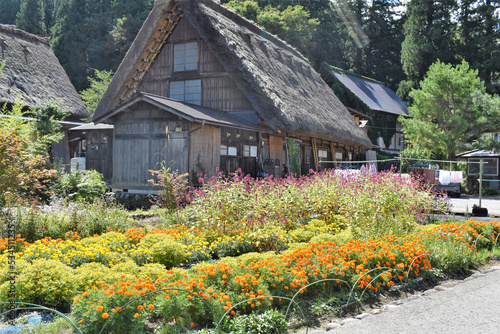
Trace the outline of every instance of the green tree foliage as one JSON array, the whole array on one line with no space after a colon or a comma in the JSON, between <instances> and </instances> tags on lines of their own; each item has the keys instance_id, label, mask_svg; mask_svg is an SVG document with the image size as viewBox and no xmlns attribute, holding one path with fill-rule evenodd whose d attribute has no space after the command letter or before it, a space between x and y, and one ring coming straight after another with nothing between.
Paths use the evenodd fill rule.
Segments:
<instances>
[{"instance_id":1,"label":"green tree foliage","mask_svg":"<svg viewBox=\"0 0 500 334\"><path fill-rule=\"evenodd\" d=\"M461 58L469 62L472 68L479 70L479 76L484 80L488 92L493 93L500 93L500 84L497 83L500 76L500 47L497 42L500 37L499 26L499 16L497 10L500 5L500 1L482 0L462 0L460 3L460 8L458 20L459 25L458 36L458 46L457 50Z\"/></svg>"},{"instance_id":2,"label":"green tree foliage","mask_svg":"<svg viewBox=\"0 0 500 334\"><path fill-rule=\"evenodd\" d=\"M22 118L23 114L23 104L18 100L9 110L5 104L0 110L0 114L6 114L12 117L0 117L0 206L4 205L6 200L6 192L12 195L21 194L19 195L38 196L43 195L48 189L48 182L56 174L55 170L46 170L46 163L48 159L47 144L61 140L62 135L56 132L60 125L53 123L54 114L61 114L55 106L48 106L47 116L39 120ZM40 116L41 110L33 110L33 114Z\"/></svg>"},{"instance_id":3,"label":"green tree foliage","mask_svg":"<svg viewBox=\"0 0 500 334\"><path fill-rule=\"evenodd\" d=\"M20 1L18 0L0 0L0 23L5 24L15 24L16 20L16 16L20 9Z\"/></svg>"},{"instance_id":4,"label":"green tree foliage","mask_svg":"<svg viewBox=\"0 0 500 334\"><path fill-rule=\"evenodd\" d=\"M80 92L80 96L92 116L102 96L106 90L111 80L113 75L113 71L103 71L95 70L93 77L89 77L90 87Z\"/></svg>"},{"instance_id":5,"label":"green tree foliage","mask_svg":"<svg viewBox=\"0 0 500 334\"><path fill-rule=\"evenodd\" d=\"M225 5L232 9L263 27L269 32L278 36L292 45L307 56L310 52L310 48L313 44L313 38L316 27L320 24L316 18L310 18L310 14L302 5L294 5L284 6L283 1L279 6L275 7L268 3L265 7L260 7L258 1L246 0L233 0Z\"/></svg>"},{"instance_id":6,"label":"green tree foliage","mask_svg":"<svg viewBox=\"0 0 500 334\"><path fill-rule=\"evenodd\" d=\"M404 25L404 30L405 38L402 44L401 57L402 66L407 78L407 79L400 87L398 94L406 99L411 88L418 88L418 83L422 80L430 65L438 59L447 63L454 63L456 50L455 43L456 21L451 19L452 14L456 11L457 5L455 0L431 1L433 0L412 0L407 5L407 19Z\"/></svg>"},{"instance_id":7,"label":"green tree foliage","mask_svg":"<svg viewBox=\"0 0 500 334\"><path fill-rule=\"evenodd\" d=\"M47 31L45 23L45 12L42 0L20 0L20 10L17 14L16 19L16 25L19 29L41 36L47 36Z\"/></svg>"},{"instance_id":8,"label":"green tree foliage","mask_svg":"<svg viewBox=\"0 0 500 334\"><path fill-rule=\"evenodd\" d=\"M432 152L434 158L449 159L455 159L455 153L465 145L471 136L478 135L490 128L498 127L500 123L500 99L496 96L492 97L486 93L484 84L478 76L477 70L471 70L465 61L455 67L438 61L432 65L420 85L421 89L414 89L410 93L413 102L409 108L411 118L400 117L406 139L416 150Z\"/></svg>"},{"instance_id":9,"label":"green tree foliage","mask_svg":"<svg viewBox=\"0 0 500 334\"><path fill-rule=\"evenodd\" d=\"M88 77L94 73L92 69L103 70L116 70L123 57L148 14L153 4L153 0L143 0L139 1L129 0L61 0L57 13L56 22L53 31L52 47L61 64L68 74L78 92L89 87Z\"/></svg>"}]
</instances>

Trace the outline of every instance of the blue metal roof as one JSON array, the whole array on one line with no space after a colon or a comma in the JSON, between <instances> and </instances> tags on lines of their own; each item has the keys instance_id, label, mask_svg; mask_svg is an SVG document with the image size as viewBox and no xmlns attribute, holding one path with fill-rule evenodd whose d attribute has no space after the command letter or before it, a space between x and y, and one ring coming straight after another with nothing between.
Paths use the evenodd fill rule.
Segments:
<instances>
[{"instance_id":1,"label":"blue metal roof","mask_svg":"<svg viewBox=\"0 0 500 334\"><path fill-rule=\"evenodd\" d=\"M394 91L381 82L370 79L367 79L347 74L341 71L337 70L330 66L331 73L348 89L367 105L371 109L385 112L397 115L401 115L408 116L408 111L406 103L399 98Z\"/></svg>"}]
</instances>

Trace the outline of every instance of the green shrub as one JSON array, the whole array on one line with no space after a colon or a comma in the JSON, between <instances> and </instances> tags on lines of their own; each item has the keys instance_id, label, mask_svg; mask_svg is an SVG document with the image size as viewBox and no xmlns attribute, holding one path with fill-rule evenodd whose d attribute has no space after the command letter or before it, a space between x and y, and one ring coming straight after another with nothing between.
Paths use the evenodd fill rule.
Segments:
<instances>
[{"instance_id":1,"label":"green shrub","mask_svg":"<svg viewBox=\"0 0 500 334\"><path fill-rule=\"evenodd\" d=\"M84 171L79 171L72 173L62 173L55 182L53 188L56 195L74 200L92 201L96 198L101 197L107 192L107 186L102 174L94 170L86 170Z\"/></svg>"},{"instance_id":2,"label":"green shrub","mask_svg":"<svg viewBox=\"0 0 500 334\"><path fill-rule=\"evenodd\" d=\"M48 259L39 259L34 261L20 270L16 282L16 297L18 301L24 301L37 303L64 309L68 309L76 290L73 269L56 260ZM0 287L2 297L4 294L4 290L8 281Z\"/></svg>"},{"instance_id":3,"label":"green shrub","mask_svg":"<svg viewBox=\"0 0 500 334\"><path fill-rule=\"evenodd\" d=\"M163 265L167 268L172 268L186 261L187 257L187 246L177 242L171 237L165 234L159 233L155 233L153 234L149 234L144 237L138 245L138 251L142 248L148 249L151 251L152 261Z\"/></svg>"},{"instance_id":4,"label":"green shrub","mask_svg":"<svg viewBox=\"0 0 500 334\"><path fill-rule=\"evenodd\" d=\"M240 334L281 334L288 333L288 327L284 315L275 310L268 310L262 314L254 314L237 316L231 320L229 326L228 326L231 333Z\"/></svg>"}]
</instances>

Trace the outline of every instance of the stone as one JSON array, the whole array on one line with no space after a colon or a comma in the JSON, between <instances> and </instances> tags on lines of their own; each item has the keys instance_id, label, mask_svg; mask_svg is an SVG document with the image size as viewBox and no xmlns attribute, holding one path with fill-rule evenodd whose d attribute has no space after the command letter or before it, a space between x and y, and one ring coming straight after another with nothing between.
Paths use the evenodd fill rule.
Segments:
<instances>
[{"instance_id":1,"label":"stone","mask_svg":"<svg viewBox=\"0 0 500 334\"><path fill-rule=\"evenodd\" d=\"M341 324L343 325L351 322L359 321L358 319L352 318L349 318L342 320Z\"/></svg>"},{"instance_id":2,"label":"stone","mask_svg":"<svg viewBox=\"0 0 500 334\"><path fill-rule=\"evenodd\" d=\"M325 327L326 331L328 331L342 327L341 326L341 325L337 323L327 323Z\"/></svg>"},{"instance_id":3,"label":"stone","mask_svg":"<svg viewBox=\"0 0 500 334\"><path fill-rule=\"evenodd\" d=\"M355 317L355 318L360 320L365 318L369 316L369 314L367 313L362 313L358 315Z\"/></svg>"}]
</instances>

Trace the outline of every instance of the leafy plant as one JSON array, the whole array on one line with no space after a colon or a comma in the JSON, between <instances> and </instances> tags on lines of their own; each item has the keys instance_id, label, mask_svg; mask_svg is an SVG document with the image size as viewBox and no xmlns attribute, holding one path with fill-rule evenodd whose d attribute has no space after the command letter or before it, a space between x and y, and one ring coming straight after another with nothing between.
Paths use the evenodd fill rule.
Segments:
<instances>
[{"instance_id":1,"label":"leafy plant","mask_svg":"<svg viewBox=\"0 0 500 334\"><path fill-rule=\"evenodd\" d=\"M54 191L58 196L67 198L73 200L78 201L82 200L87 202L92 201L96 198L102 197L107 192L107 186L102 174L94 170L85 170L83 171L78 171L71 173L64 173L58 177L58 178L54 183Z\"/></svg>"},{"instance_id":2,"label":"leafy plant","mask_svg":"<svg viewBox=\"0 0 500 334\"><path fill-rule=\"evenodd\" d=\"M283 314L275 310L268 310L261 314L240 315L234 318L230 321L228 328L232 333L239 334L284 334L289 332L287 323Z\"/></svg>"},{"instance_id":3,"label":"leafy plant","mask_svg":"<svg viewBox=\"0 0 500 334\"><path fill-rule=\"evenodd\" d=\"M161 189L156 197L156 202L160 207L164 207L172 210L178 208L179 202L181 199L181 195L187 190L189 173L179 174L178 170L172 171L170 167L161 166L163 167L159 170L150 170L150 172L154 178L147 181Z\"/></svg>"}]
</instances>

